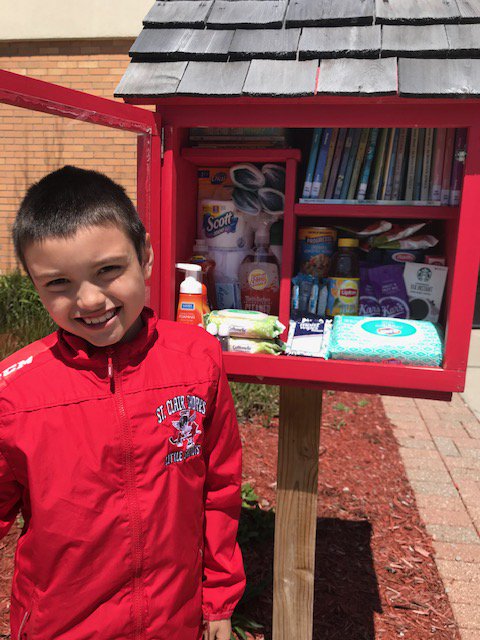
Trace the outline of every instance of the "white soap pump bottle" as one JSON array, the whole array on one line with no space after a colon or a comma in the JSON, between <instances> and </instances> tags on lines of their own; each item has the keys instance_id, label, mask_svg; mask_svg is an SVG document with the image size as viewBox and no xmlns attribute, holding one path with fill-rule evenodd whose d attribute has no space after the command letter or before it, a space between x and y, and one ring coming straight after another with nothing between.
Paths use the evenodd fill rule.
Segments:
<instances>
[{"instance_id":1,"label":"white soap pump bottle","mask_svg":"<svg viewBox=\"0 0 480 640\"><path fill-rule=\"evenodd\" d=\"M203 326L203 293L202 284L200 280L201 267L199 265L186 263L177 263L175 267L187 273L180 286L180 292L177 310L177 321L188 324Z\"/></svg>"}]
</instances>

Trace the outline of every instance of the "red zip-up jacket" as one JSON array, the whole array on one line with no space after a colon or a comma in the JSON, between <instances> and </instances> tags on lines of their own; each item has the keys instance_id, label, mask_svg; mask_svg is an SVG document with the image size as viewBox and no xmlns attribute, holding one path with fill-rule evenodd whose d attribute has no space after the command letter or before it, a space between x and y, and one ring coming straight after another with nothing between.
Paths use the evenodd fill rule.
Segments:
<instances>
[{"instance_id":1,"label":"red zip-up jacket","mask_svg":"<svg viewBox=\"0 0 480 640\"><path fill-rule=\"evenodd\" d=\"M74 335L60 331L17 352L0 365L0 537L6 534L20 509L26 522L17 546L11 605L12 640L199 640L203 621L229 618L245 587L245 577L236 535L240 508L241 448L232 399L223 368L220 344L202 329L156 319L152 311L143 310L144 327L131 342L98 349Z\"/></svg>"}]
</instances>

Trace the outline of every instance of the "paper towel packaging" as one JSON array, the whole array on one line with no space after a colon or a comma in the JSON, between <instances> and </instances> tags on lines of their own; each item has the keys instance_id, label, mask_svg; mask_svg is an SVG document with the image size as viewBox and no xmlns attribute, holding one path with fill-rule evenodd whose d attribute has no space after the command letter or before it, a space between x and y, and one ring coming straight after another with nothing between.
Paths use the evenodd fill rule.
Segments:
<instances>
[{"instance_id":1,"label":"paper towel packaging","mask_svg":"<svg viewBox=\"0 0 480 640\"><path fill-rule=\"evenodd\" d=\"M441 305L447 276L448 268L444 266L433 265L429 265L421 263L405 263L404 272L404 279L410 306L410 318L417 320L427 320L433 322L438 322Z\"/></svg>"}]
</instances>

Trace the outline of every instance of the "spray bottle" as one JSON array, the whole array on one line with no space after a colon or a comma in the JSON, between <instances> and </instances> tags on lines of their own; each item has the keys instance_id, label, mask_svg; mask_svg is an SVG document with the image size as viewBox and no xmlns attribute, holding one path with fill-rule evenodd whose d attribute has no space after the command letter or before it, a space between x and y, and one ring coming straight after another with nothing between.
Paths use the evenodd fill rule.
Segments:
<instances>
[{"instance_id":1,"label":"spray bottle","mask_svg":"<svg viewBox=\"0 0 480 640\"><path fill-rule=\"evenodd\" d=\"M251 253L245 258L240 267L239 272L242 305L242 309L258 311L271 315L278 315L279 307L279 267L277 259L271 251L269 245L269 239L268 224L257 227L255 234L255 245Z\"/></svg>"},{"instance_id":2,"label":"spray bottle","mask_svg":"<svg viewBox=\"0 0 480 640\"><path fill-rule=\"evenodd\" d=\"M203 326L204 304L204 296L202 283L200 282L201 267L195 264L181 263L177 263L176 266L179 270L185 271L186 275L180 286L180 292L176 320L183 323Z\"/></svg>"}]
</instances>

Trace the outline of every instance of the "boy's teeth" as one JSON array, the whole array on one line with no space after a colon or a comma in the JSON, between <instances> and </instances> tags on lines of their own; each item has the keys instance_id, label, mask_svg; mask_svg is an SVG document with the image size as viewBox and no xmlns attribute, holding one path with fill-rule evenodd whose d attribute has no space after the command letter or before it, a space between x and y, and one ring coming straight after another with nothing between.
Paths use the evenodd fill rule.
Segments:
<instances>
[{"instance_id":1,"label":"boy's teeth","mask_svg":"<svg viewBox=\"0 0 480 640\"><path fill-rule=\"evenodd\" d=\"M99 324L107 321L115 315L115 309L112 309L112 310L108 312L102 316L96 318L86 319L88 318L83 318L84 322L87 324Z\"/></svg>"}]
</instances>

